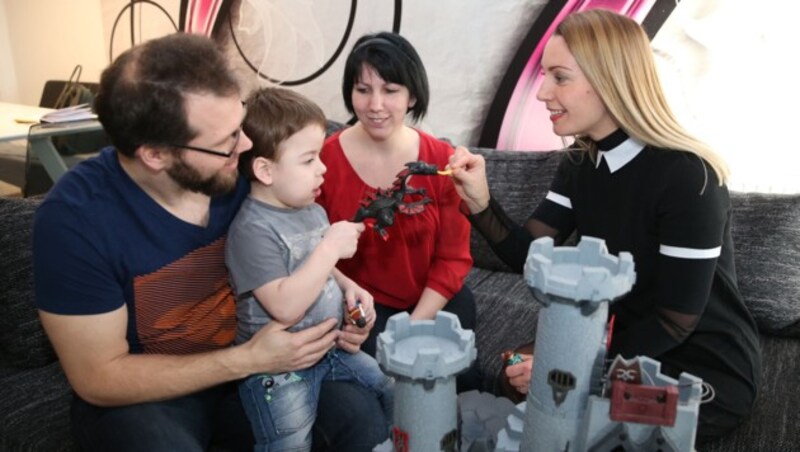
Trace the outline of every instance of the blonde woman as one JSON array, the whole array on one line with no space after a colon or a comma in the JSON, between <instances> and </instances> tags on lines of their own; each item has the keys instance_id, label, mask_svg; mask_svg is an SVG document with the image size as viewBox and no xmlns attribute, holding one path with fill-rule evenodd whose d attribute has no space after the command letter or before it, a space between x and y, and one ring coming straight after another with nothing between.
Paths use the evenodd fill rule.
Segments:
<instances>
[{"instance_id":1,"label":"blonde woman","mask_svg":"<svg viewBox=\"0 0 800 452\"><path fill-rule=\"evenodd\" d=\"M530 241L543 235L563 239L572 233L603 238L611 253L632 252L637 268L637 281L631 293L611 306L615 327L609 357L648 355L662 362L662 371L675 377L685 370L700 377L714 389L715 397L701 406L697 442L720 436L734 428L751 410L760 382L760 352L755 322L745 306L737 288L730 231L730 204L726 182L729 173L722 159L706 145L691 136L677 123L662 93L647 36L635 21L607 10L590 10L570 15L560 23L545 48L542 61L545 78L536 98L547 105L555 134L577 138L561 163L548 194L523 227L513 224L489 193L483 158L459 147L450 162L456 187L469 208L472 222L508 264L521 271ZM507 368L501 378L521 393L528 391L532 358Z\"/></svg>"}]
</instances>

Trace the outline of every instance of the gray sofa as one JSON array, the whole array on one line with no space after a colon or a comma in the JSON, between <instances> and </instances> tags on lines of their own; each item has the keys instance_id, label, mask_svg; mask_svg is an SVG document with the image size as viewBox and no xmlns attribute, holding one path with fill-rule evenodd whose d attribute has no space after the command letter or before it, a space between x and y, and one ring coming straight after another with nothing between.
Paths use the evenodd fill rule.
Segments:
<instances>
[{"instance_id":1,"label":"gray sofa","mask_svg":"<svg viewBox=\"0 0 800 452\"><path fill-rule=\"evenodd\" d=\"M797 386L800 367L800 196L734 195L734 230L740 286L761 327L764 358L764 375L762 391L752 417L732 435L702 449L709 451L794 451L800 443L800 393ZM0 198L0 368L0 451L75 451L69 430L69 403L71 391L38 320L33 303L30 240L32 216L39 200ZM495 375L500 368L499 354L503 350L529 341L533 337L538 306L518 273L511 273L489 250L482 238L474 236L472 246L475 265L466 282L475 292L478 308L477 344L481 363L487 374ZM478 150L486 155L493 192L515 220L523 221L546 191L559 157L556 153L521 153Z\"/></svg>"}]
</instances>

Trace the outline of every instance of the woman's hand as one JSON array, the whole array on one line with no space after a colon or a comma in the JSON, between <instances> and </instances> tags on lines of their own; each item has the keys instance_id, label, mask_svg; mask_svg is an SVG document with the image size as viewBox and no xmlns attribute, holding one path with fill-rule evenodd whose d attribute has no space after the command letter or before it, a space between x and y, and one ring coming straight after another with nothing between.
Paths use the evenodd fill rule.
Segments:
<instances>
[{"instance_id":1,"label":"woman's hand","mask_svg":"<svg viewBox=\"0 0 800 452\"><path fill-rule=\"evenodd\" d=\"M483 156L471 153L464 146L458 146L455 150L454 154L450 157L448 166L452 171L452 176L456 191L465 202L471 213L478 213L486 209L489 204L490 196L488 184L485 171L485 161Z\"/></svg>"},{"instance_id":2,"label":"woman's hand","mask_svg":"<svg viewBox=\"0 0 800 452\"><path fill-rule=\"evenodd\" d=\"M533 360L533 355L524 353L519 353L523 361L519 363L507 366L505 369L505 374L508 380L509 385L521 394L527 394L530 384Z\"/></svg>"}]
</instances>

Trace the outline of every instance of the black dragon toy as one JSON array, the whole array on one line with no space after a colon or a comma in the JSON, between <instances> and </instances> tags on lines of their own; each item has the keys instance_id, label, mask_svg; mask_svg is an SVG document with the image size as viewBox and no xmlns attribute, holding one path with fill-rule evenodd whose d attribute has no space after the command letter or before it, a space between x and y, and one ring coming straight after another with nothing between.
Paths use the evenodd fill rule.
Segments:
<instances>
[{"instance_id":1,"label":"black dragon toy","mask_svg":"<svg viewBox=\"0 0 800 452\"><path fill-rule=\"evenodd\" d=\"M383 240L387 240L389 235L386 229L394 224L395 216L398 212L407 215L413 215L423 212L426 204L432 201L427 195L424 188L413 188L406 182L411 175L450 175L449 170L441 171L434 165L421 161L405 163L406 168L398 173L395 180L390 188L384 189L379 188L373 193L368 194L359 207L352 221L357 222L363 221L377 231ZM417 195L419 199L409 202L404 201L405 195Z\"/></svg>"}]
</instances>

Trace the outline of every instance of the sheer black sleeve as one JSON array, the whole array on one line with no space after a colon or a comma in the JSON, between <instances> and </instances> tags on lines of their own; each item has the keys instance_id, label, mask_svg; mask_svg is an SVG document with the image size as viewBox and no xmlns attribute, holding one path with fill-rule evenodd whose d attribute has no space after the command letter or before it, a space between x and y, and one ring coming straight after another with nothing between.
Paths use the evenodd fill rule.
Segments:
<instances>
[{"instance_id":1,"label":"sheer black sleeve","mask_svg":"<svg viewBox=\"0 0 800 452\"><path fill-rule=\"evenodd\" d=\"M472 225L486 240L495 254L515 271L522 272L530 243L535 239L529 231L514 223L508 216L500 205L492 198L487 208L478 213L468 217Z\"/></svg>"}]
</instances>

